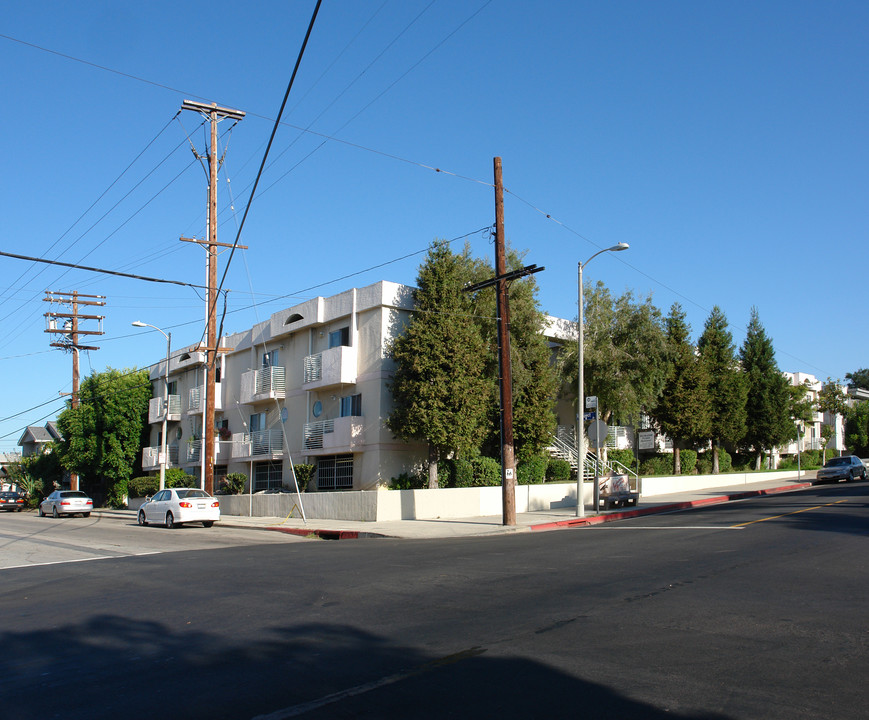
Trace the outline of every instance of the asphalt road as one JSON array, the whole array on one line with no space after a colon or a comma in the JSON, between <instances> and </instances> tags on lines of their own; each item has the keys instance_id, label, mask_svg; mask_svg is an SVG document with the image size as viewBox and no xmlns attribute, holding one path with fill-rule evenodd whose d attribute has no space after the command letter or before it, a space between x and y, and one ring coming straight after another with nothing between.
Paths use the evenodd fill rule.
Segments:
<instances>
[{"instance_id":1,"label":"asphalt road","mask_svg":"<svg viewBox=\"0 0 869 720\"><path fill-rule=\"evenodd\" d=\"M833 486L588 528L455 540L279 541L262 532L224 542L193 527L176 534L153 528L125 528L152 542L217 543L213 546L139 555L124 547L125 557L0 570L0 715L4 718L342 718L537 718L546 716L596 718L864 718L867 713L867 551L869 484ZM68 536L67 545L81 541L70 522ZM9 532L8 517L0 517L3 539Z\"/></svg>"}]
</instances>

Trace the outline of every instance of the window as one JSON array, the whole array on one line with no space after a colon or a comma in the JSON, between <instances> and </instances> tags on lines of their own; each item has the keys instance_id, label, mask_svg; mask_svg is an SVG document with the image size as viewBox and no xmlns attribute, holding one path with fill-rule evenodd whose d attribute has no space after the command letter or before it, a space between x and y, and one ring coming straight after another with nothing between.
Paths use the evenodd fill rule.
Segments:
<instances>
[{"instance_id":1,"label":"window","mask_svg":"<svg viewBox=\"0 0 869 720\"><path fill-rule=\"evenodd\" d=\"M257 463L254 467L254 492L282 487L282 463L266 462L268 463Z\"/></svg>"},{"instance_id":2,"label":"window","mask_svg":"<svg viewBox=\"0 0 869 720\"><path fill-rule=\"evenodd\" d=\"M168 395L177 395L177 380L173 380L175 381L170 381L168 384Z\"/></svg>"},{"instance_id":3,"label":"window","mask_svg":"<svg viewBox=\"0 0 869 720\"><path fill-rule=\"evenodd\" d=\"M350 342L349 327L345 327L329 333L329 349L341 346L349 346Z\"/></svg>"},{"instance_id":4,"label":"window","mask_svg":"<svg viewBox=\"0 0 869 720\"><path fill-rule=\"evenodd\" d=\"M264 368L269 367L274 367L278 365L279 361L279 351L277 349L264 353L262 357L262 365Z\"/></svg>"},{"instance_id":5,"label":"window","mask_svg":"<svg viewBox=\"0 0 869 720\"><path fill-rule=\"evenodd\" d=\"M260 413L255 413L250 415L249 432L252 433L266 429L266 413L262 412Z\"/></svg>"},{"instance_id":6,"label":"window","mask_svg":"<svg viewBox=\"0 0 869 720\"><path fill-rule=\"evenodd\" d=\"M340 417L357 416L361 416L361 394L354 394L356 395L346 396L341 398L340 407Z\"/></svg>"},{"instance_id":7,"label":"window","mask_svg":"<svg viewBox=\"0 0 869 720\"><path fill-rule=\"evenodd\" d=\"M350 489L353 485L353 456L349 454L320 458L317 464L317 490L344 489Z\"/></svg>"}]
</instances>

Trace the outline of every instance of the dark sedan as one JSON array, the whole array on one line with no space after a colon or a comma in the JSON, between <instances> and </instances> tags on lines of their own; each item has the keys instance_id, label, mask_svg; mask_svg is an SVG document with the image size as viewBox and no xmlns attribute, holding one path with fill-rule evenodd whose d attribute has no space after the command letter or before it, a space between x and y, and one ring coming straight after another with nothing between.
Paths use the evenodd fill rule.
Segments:
<instances>
[{"instance_id":1,"label":"dark sedan","mask_svg":"<svg viewBox=\"0 0 869 720\"><path fill-rule=\"evenodd\" d=\"M24 506L24 497L17 492L11 491L0 492L0 510L5 511L16 511L20 512Z\"/></svg>"},{"instance_id":2,"label":"dark sedan","mask_svg":"<svg viewBox=\"0 0 869 720\"><path fill-rule=\"evenodd\" d=\"M861 460L855 456L851 455L831 458L817 473L816 482L826 482L853 481L858 479L865 480L867 476L867 472L865 467Z\"/></svg>"}]
</instances>

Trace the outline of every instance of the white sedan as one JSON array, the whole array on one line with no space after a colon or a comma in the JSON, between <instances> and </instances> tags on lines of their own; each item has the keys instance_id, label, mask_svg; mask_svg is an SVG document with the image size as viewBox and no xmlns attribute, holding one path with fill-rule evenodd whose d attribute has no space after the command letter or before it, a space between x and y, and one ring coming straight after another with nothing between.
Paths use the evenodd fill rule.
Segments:
<instances>
[{"instance_id":1,"label":"white sedan","mask_svg":"<svg viewBox=\"0 0 869 720\"><path fill-rule=\"evenodd\" d=\"M220 509L218 500L199 488L168 488L158 492L141 506L137 515L139 525L146 525L150 523L163 524L170 529L177 527L184 523L193 522L201 522L207 529L220 519Z\"/></svg>"}]
</instances>

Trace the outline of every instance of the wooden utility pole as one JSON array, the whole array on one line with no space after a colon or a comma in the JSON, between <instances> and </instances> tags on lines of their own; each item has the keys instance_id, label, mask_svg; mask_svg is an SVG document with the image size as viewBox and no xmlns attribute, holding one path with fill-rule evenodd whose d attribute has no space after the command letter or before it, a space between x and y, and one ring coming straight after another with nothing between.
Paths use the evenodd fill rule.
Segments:
<instances>
[{"instance_id":1,"label":"wooden utility pole","mask_svg":"<svg viewBox=\"0 0 869 720\"><path fill-rule=\"evenodd\" d=\"M529 265L514 271L507 272L504 232L503 197L503 188L500 157L494 157L495 216L495 239L496 277L464 287L464 292L473 292L491 286L496 286L498 356L499 366L500 412L503 525L516 525L515 495L516 471L513 438L512 374L509 325L509 309L508 282L542 271L546 268Z\"/></svg>"},{"instance_id":2,"label":"wooden utility pole","mask_svg":"<svg viewBox=\"0 0 869 720\"><path fill-rule=\"evenodd\" d=\"M207 151L208 173L208 191L207 214L208 238L204 241L193 241L205 246L208 254L208 274L206 298L207 315L206 346L206 401L203 421L204 445L201 457L204 464L204 489L212 495L214 491L215 415L217 340L216 326L217 282L217 184L218 167L221 161L217 153L217 125L220 120L226 118L241 120L246 113L236 110L185 100L182 105L182 109L196 111L208 118L210 125L210 146Z\"/></svg>"},{"instance_id":3,"label":"wooden utility pole","mask_svg":"<svg viewBox=\"0 0 869 720\"><path fill-rule=\"evenodd\" d=\"M105 306L104 296L94 295L84 295L74 291L70 293L46 291L46 297L42 299L47 302L71 306L71 312L65 313L48 312L44 314L47 326L45 332L62 335L60 340L50 343L50 347L56 347L72 353L73 361L72 394L70 406L74 409L78 407L79 383L79 350L99 350L99 347L79 345L79 335L103 335L102 322L104 316L78 314L79 305L92 306ZM84 330L79 328L79 320L95 320L99 322L99 330ZM79 479L77 473L72 472L70 476L70 489L79 490ZM58 327L57 319L64 319L63 325Z\"/></svg>"},{"instance_id":4,"label":"wooden utility pole","mask_svg":"<svg viewBox=\"0 0 869 720\"><path fill-rule=\"evenodd\" d=\"M509 306L507 294L506 265L504 229L503 190L501 157L494 157L495 208L495 268L497 279L497 318L501 412L501 441L503 516L503 525L516 525L515 495L516 471L513 442L512 370L509 325Z\"/></svg>"}]
</instances>

